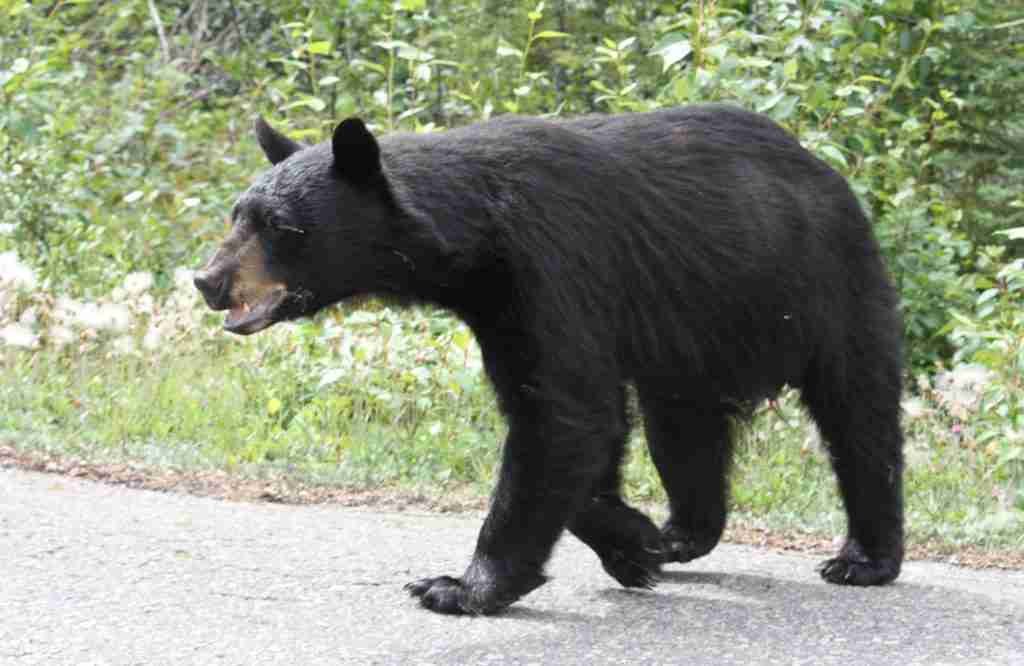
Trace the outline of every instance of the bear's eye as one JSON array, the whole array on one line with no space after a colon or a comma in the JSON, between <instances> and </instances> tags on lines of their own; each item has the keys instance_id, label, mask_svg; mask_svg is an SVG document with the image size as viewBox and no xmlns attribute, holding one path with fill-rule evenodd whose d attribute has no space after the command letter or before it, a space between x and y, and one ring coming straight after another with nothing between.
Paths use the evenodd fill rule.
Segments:
<instances>
[{"instance_id":1,"label":"bear's eye","mask_svg":"<svg viewBox=\"0 0 1024 666\"><path fill-rule=\"evenodd\" d=\"M304 235L307 231L296 226L285 223L281 221L273 215L253 215L253 225L258 229L267 231L275 235L293 234L300 235Z\"/></svg>"},{"instance_id":2,"label":"bear's eye","mask_svg":"<svg viewBox=\"0 0 1024 666\"><path fill-rule=\"evenodd\" d=\"M306 233L304 229L294 226L279 223L275 221L271 221L268 225L270 228L276 231L291 233L302 235Z\"/></svg>"}]
</instances>

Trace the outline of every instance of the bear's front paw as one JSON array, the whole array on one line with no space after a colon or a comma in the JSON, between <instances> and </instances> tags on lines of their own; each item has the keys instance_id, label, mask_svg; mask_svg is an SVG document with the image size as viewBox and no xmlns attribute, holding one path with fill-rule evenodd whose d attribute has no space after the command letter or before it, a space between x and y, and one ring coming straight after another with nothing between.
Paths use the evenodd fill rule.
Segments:
<instances>
[{"instance_id":1,"label":"bear's front paw","mask_svg":"<svg viewBox=\"0 0 1024 666\"><path fill-rule=\"evenodd\" d=\"M478 562L473 565L461 579L448 576L421 579L405 586L410 595L418 598L422 606L436 612L450 614L488 615L500 611L545 582L546 578L539 573L525 573L519 576L496 576L492 573L493 567L485 566Z\"/></svg>"},{"instance_id":2,"label":"bear's front paw","mask_svg":"<svg viewBox=\"0 0 1024 666\"><path fill-rule=\"evenodd\" d=\"M882 585L892 581L900 574L900 558L891 557L871 558L866 555L863 549L856 541L849 540L836 557L822 562L819 566L820 576L829 583L860 586Z\"/></svg>"},{"instance_id":3,"label":"bear's front paw","mask_svg":"<svg viewBox=\"0 0 1024 666\"><path fill-rule=\"evenodd\" d=\"M436 612L448 614L481 614L492 613L499 610L500 606L479 602L486 600L476 599L472 590L463 585L460 579L449 576L442 576L433 578L426 578L407 584L404 589L409 592L411 596L419 598L420 604L424 607Z\"/></svg>"}]
</instances>

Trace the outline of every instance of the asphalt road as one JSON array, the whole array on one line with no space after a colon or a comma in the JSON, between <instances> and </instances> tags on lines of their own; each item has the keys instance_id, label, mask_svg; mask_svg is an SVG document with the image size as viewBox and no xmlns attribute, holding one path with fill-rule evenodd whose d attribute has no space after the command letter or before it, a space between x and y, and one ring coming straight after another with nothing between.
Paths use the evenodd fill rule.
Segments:
<instances>
[{"instance_id":1,"label":"asphalt road","mask_svg":"<svg viewBox=\"0 0 1024 666\"><path fill-rule=\"evenodd\" d=\"M885 588L851 589L824 584L813 571L815 559L723 544L711 556L685 566L671 566L655 591L625 591L604 574L595 556L573 538L564 537L548 569L553 580L499 616L486 618L443 617L420 609L402 590L403 584L419 577L462 571L474 543L479 517L370 512L339 507L233 503L190 496L149 492L12 470L0 470L0 664L605 664L1024 664L1024 572L970 571L933 563L909 563L898 583Z\"/></svg>"}]
</instances>

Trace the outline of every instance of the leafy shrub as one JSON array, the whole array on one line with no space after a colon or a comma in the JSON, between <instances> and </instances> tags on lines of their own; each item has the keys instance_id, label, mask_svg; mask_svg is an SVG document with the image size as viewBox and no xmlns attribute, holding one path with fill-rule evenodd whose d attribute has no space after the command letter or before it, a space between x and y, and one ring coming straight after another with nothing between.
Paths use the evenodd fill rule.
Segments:
<instances>
[{"instance_id":1,"label":"leafy shrub","mask_svg":"<svg viewBox=\"0 0 1024 666\"><path fill-rule=\"evenodd\" d=\"M1024 259L1017 259L1004 265L996 264L992 278L980 277L976 279L986 287L977 298L972 313L955 311L950 337L957 346L954 362L972 362L987 368L991 374L982 394L982 400L974 424L976 440L981 444L993 443L1001 449L997 467L1013 466L1024 481ZM1024 228L1009 230L1012 235L1024 235Z\"/></svg>"},{"instance_id":2,"label":"leafy shrub","mask_svg":"<svg viewBox=\"0 0 1024 666\"><path fill-rule=\"evenodd\" d=\"M174 266L198 264L202 253L221 232L228 204L262 162L248 136L248 120L255 111L269 114L298 138L319 141L338 117L359 112L381 130L431 131L506 112L549 114L631 111L720 99L765 112L797 132L807 146L846 174L871 212L903 297L911 363L921 370L949 361L956 346L947 338L948 307L963 311L984 287L972 279L990 245L1006 246L1005 262L1022 256L1024 241L996 234L1024 220L1019 185L1024 179L1024 126L1015 107L1024 92L1024 27L1010 3L986 0L945 3L862 0L797 1L696 0L685 3L492 3L371 0L339 4L330 0L214 3L184 0L150 2L44 4L7 0L0 10L0 251L13 250L34 266L42 285L77 296L104 295L132 271L153 273L157 290L171 288Z\"/></svg>"}]
</instances>

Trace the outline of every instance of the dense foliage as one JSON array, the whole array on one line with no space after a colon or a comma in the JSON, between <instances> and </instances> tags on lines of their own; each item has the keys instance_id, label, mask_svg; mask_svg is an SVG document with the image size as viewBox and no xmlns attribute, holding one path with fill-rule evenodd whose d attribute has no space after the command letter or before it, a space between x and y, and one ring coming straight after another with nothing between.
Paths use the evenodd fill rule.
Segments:
<instances>
[{"instance_id":1,"label":"dense foliage","mask_svg":"<svg viewBox=\"0 0 1024 666\"><path fill-rule=\"evenodd\" d=\"M848 174L874 218L903 294L912 361L921 369L957 356L1001 370L1023 371L1019 306L1024 214L1024 14L1024 8L998 0L695 0L680 3L576 1L541 3L399 0L211 3L207 0L42 3L2 0L0 32L0 249L14 249L37 267L48 288L87 294L111 287L129 271L150 270L165 287L175 267L197 263L199 250L220 233L227 204L258 165L248 130L253 113L263 113L307 140L318 141L339 117L359 113L380 128L430 131L502 113L561 114L639 110L705 100L726 100L765 112L796 131L810 148Z\"/></svg>"},{"instance_id":2,"label":"dense foliage","mask_svg":"<svg viewBox=\"0 0 1024 666\"><path fill-rule=\"evenodd\" d=\"M337 118L358 112L383 128L427 131L501 113L562 114L627 111L705 100L729 100L768 113L798 132L807 145L850 175L876 220L904 298L914 361L923 364L950 357L949 307L969 310L976 295L1002 284L997 276L1007 260L1024 255L1024 244L995 233L1024 225L1024 118L1017 107L1024 94L1024 10L998 0L694 0L690 2L558 2L534 6L513 2L344 1L211 3L206 0L32 3L4 0L0 36L0 158L5 166L0 185L1 240L40 266L51 285L85 290L112 283L129 270L149 269L164 277L175 266L192 263L204 241L218 233L226 204L254 167L248 128L252 113L262 112L306 139L318 140Z\"/></svg>"}]
</instances>

